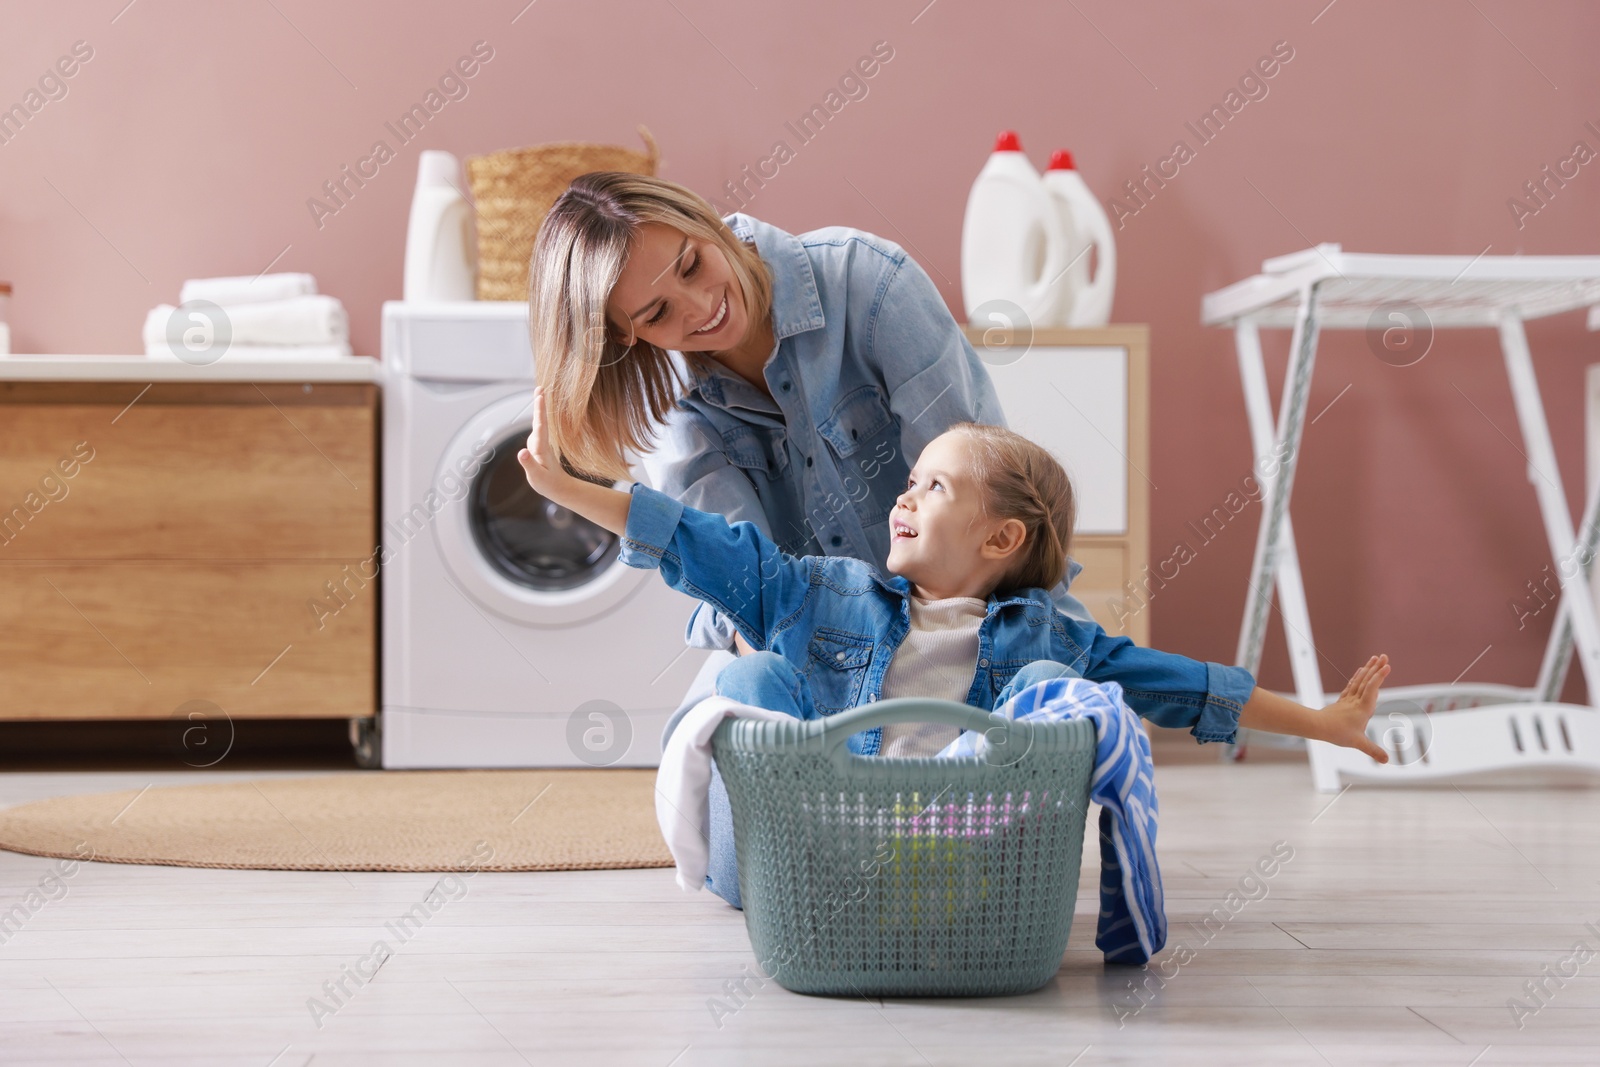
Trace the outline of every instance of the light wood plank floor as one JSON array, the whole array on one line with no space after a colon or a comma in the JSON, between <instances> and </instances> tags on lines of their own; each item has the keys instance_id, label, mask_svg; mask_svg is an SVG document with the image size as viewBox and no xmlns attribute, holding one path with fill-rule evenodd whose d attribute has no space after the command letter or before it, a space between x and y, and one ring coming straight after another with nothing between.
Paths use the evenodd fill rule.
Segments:
<instances>
[{"instance_id":1,"label":"light wood plank floor","mask_svg":"<svg viewBox=\"0 0 1600 1067\"><path fill-rule=\"evenodd\" d=\"M1547 967L1559 971L1579 941L1599 953L1600 855L1600 793L1590 789L1418 791L1353 788L1335 798L1312 792L1305 764L1281 759L1227 766L1209 762L1160 766L1161 850L1170 925L1169 947L1149 969L1105 968L1093 944L1097 861L1090 854L1069 949L1056 979L1032 996L991 1000L887 1001L802 997L768 983L719 1019L708 1005L754 961L740 915L707 895L679 893L668 871L480 875L409 940L332 1016L315 1020L307 1002L369 951L391 922L434 887L437 875L228 871L83 864L64 896L46 905L0 947L0 1062L23 1064L436 1064L493 1065L586 1063L651 1067L752 1064L1093 1065L1112 1064L1471 1065L1600 1063L1600 954L1517 1025L1507 1004ZM0 807L46 796L196 781L193 775L124 772L0 774ZM1227 923L1199 924L1278 841L1294 855ZM0 852L0 911L36 887L52 861Z\"/></svg>"}]
</instances>

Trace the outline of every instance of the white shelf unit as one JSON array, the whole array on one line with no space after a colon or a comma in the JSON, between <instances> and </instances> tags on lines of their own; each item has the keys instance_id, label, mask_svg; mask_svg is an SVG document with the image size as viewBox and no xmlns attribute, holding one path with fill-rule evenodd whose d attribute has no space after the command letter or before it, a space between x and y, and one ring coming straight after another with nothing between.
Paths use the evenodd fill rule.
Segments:
<instances>
[{"instance_id":1,"label":"white shelf unit","mask_svg":"<svg viewBox=\"0 0 1600 1067\"><path fill-rule=\"evenodd\" d=\"M1431 328L1495 328L1498 332L1537 500L1561 586L1561 601L1537 681L1533 686L1441 683L1385 688L1367 732L1391 757L1384 765L1358 751L1317 741L1306 742L1316 789L1336 792L1342 780L1391 784L1497 780L1554 783L1600 776L1600 633L1587 565L1600 541L1600 487L1590 485L1580 535L1574 532L1523 327L1523 321L1589 307L1589 328L1600 328L1600 256L1430 256L1346 253L1333 243L1263 262L1263 272L1202 299L1202 323L1233 328L1254 452L1260 462L1276 454L1285 456L1272 477L1263 476L1262 514L1235 663L1258 672L1274 588L1278 594L1298 702L1318 709L1338 697L1322 685L1288 505L1302 436L1319 329L1370 329L1394 312L1397 326L1424 324ZM1272 416L1260 338L1262 328L1292 329L1287 372L1276 421ZM1575 645L1591 703L1577 706L1558 702Z\"/></svg>"}]
</instances>

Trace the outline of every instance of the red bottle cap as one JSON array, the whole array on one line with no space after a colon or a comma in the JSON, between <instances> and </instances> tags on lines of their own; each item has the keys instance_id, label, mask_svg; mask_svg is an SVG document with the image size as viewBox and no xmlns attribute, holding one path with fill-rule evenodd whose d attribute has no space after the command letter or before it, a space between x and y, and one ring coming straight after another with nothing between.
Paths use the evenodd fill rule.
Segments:
<instances>
[{"instance_id":1,"label":"red bottle cap","mask_svg":"<svg viewBox=\"0 0 1600 1067\"><path fill-rule=\"evenodd\" d=\"M994 151L1022 151L1018 134L1014 131L1006 130L1000 132L997 138Z\"/></svg>"},{"instance_id":2,"label":"red bottle cap","mask_svg":"<svg viewBox=\"0 0 1600 1067\"><path fill-rule=\"evenodd\" d=\"M1076 170L1071 152L1065 149L1058 149L1052 154L1047 170Z\"/></svg>"}]
</instances>

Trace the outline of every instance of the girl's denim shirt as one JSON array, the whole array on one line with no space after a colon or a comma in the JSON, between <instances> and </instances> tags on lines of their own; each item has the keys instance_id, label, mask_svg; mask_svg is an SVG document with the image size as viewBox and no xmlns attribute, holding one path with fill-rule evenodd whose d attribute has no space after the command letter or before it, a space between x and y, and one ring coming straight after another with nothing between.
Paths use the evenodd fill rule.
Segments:
<instances>
[{"instance_id":1,"label":"girl's denim shirt","mask_svg":"<svg viewBox=\"0 0 1600 1067\"><path fill-rule=\"evenodd\" d=\"M888 516L922 447L958 420L1006 426L990 377L926 272L896 244L860 230L832 226L796 236L740 212L724 219L739 239L752 242L772 272L772 322L776 345L763 370L771 398L731 370L698 371L672 353L691 386L670 410L653 451L639 457L653 487L696 509L751 523L789 554L839 556L868 561L882 572L889 550ZM686 627L686 640L697 648L729 648L734 628L719 610L698 607ZM1057 608L1082 623L1093 623L1089 611L1067 590L1083 564L1069 559L1067 579L1049 592Z\"/></svg>"},{"instance_id":2,"label":"girl's denim shirt","mask_svg":"<svg viewBox=\"0 0 1600 1067\"><path fill-rule=\"evenodd\" d=\"M724 615L754 649L774 651L804 675L818 718L879 699L886 670L909 627L910 581L849 557L787 554L754 524L700 511L642 483L633 483L619 559L639 569L658 568L669 586L701 600ZM979 631L979 656L966 704L992 712L997 696L1021 667L1040 659L1068 665L1090 681L1117 681L1130 708L1163 727L1189 727L1198 742L1234 741L1240 712L1256 684L1249 670L1139 647L1129 637L1108 635L1097 623L1076 621L1055 608L1045 590L1036 588L990 595ZM861 755L877 755L882 733L876 728L851 738L850 749Z\"/></svg>"}]
</instances>

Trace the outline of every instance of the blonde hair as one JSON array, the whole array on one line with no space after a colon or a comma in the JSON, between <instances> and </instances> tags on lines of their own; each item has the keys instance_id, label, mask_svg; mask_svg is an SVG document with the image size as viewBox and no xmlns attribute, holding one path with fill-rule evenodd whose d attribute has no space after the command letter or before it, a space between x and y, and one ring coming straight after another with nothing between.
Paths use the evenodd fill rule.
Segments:
<instances>
[{"instance_id":1,"label":"blonde hair","mask_svg":"<svg viewBox=\"0 0 1600 1067\"><path fill-rule=\"evenodd\" d=\"M1076 518L1075 492L1066 471L1048 450L1019 434L1002 427L963 421L951 425L946 432L961 433L970 442L971 477L983 490L980 500L986 518L1020 519L1026 528L1020 556L995 587L1002 591L1035 587L1050 590L1064 577Z\"/></svg>"},{"instance_id":2,"label":"blonde hair","mask_svg":"<svg viewBox=\"0 0 1600 1067\"><path fill-rule=\"evenodd\" d=\"M606 305L629 256L630 246L644 223L661 223L697 240L720 246L742 291L748 322L759 323L771 313L771 272L753 244L742 243L705 200L687 188L660 178L621 172L590 172L575 179L543 220L534 245L529 274L529 323L538 383L544 388L549 438L555 458L577 474L610 480L631 478L624 451L648 452L657 427L677 400L680 380L668 351L636 338L618 338L606 317ZM689 365L708 370L715 364L705 352L683 352Z\"/></svg>"}]
</instances>

